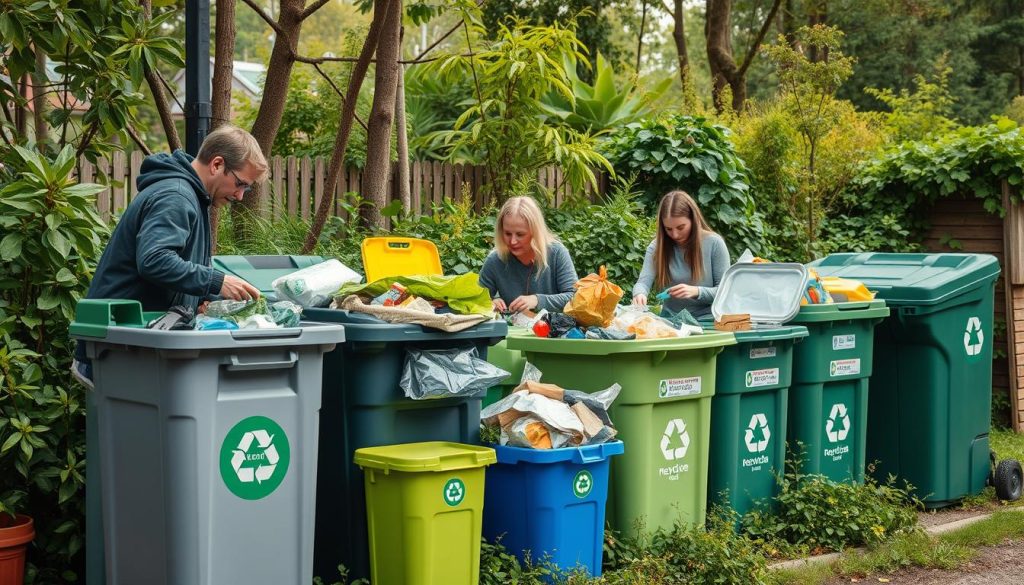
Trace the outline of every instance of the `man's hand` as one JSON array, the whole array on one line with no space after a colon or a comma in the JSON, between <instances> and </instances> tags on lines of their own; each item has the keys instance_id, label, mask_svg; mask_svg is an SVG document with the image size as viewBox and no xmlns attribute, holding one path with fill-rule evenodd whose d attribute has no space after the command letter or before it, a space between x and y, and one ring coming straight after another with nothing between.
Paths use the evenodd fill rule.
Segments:
<instances>
[{"instance_id":1,"label":"man's hand","mask_svg":"<svg viewBox=\"0 0 1024 585\"><path fill-rule=\"evenodd\" d=\"M226 299L233 300L246 301L258 299L261 295L258 289L246 281L232 275L225 275L220 293L220 296Z\"/></svg>"}]
</instances>

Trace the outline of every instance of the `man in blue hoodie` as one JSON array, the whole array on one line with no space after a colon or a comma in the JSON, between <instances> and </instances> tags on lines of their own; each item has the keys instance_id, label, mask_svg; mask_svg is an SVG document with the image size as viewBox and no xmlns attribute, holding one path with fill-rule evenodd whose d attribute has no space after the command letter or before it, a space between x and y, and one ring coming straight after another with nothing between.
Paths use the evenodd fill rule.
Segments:
<instances>
[{"instance_id":1,"label":"man in blue hoodie","mask_svg":"<svg viewBox=\"0 0 1024 585\"><path fill-rule=\"evenodd\" d=\"M149 156L143 161L137 181L138 193L123 213L98 264L86 298L134 299L140 301L144 311L166 311L172 306L183 305L196 311L203 302L212 298L243 300L259 298L260 293L251 283L211 268L211 227L209 213L211 205L219 208L243 198L253 184L266 178L269 168L257 142L248 132L233 126L222 126L207 136L195 158L180 150ZM92 387L92 366L85 354L84 344L78 343L71 373L87 386Z\"/></svg>"}]
</instances>

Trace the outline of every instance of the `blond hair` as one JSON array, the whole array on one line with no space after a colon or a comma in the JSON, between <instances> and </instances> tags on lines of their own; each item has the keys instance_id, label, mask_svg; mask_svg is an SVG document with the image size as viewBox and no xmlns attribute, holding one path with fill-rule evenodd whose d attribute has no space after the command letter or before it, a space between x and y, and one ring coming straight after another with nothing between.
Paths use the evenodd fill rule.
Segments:
<instances>
[{"instance_id":1,"label":"blond hair","mask_svg":"<svg viewBox=\"0 0 1024 585\"><path fill-rule=\"evenodd\" d=\"M209 163L214 157L219 156L224 159L226 168L230 171L237 171L243 169L247 163L255 167L260 174L257 182L265 180L269 173L269 166L256 139L248 132L240 128L229 125L223 125L206 136L196 157L203 164Z\"/></svg>"},{"instance_id":2,"label":"blond hair","mask_svg":"<svg viewBox=\"0 0 1024 585\"><path fill-rule=\"evenodd\" d=\"M507 262L510 252L503 238L503 224L505 218L518 216L525 221L531 233L531 247L534 253L534 262L537 267L537 274L541 273L548 267L547 256L548 247L559 239L548 228L542 212L533 197L519 196L510 198L502 207L498 214L495 224L495 248L501 260Z\"/></svg>"},{"instance_id":3,"label":"blond hair","mask_svg":"<svg viewBox=\"0 0 1024 585\"><path fill-rule=\"evenodd\" d=\"M671 285L670 264L676 243L666 235L664 221L670 217L684 217L691 220L692 224L689 240L682 245L684 253L684 260L690 264L692 282L687 284L697 284L704 274L702 247L703 236L714 234L706 222L695 200L685 191L677 190L667 193L661 200L658 210L658 223L654 261L656 269L655 285L659 291Z\"/></svg>"}]
</instances>

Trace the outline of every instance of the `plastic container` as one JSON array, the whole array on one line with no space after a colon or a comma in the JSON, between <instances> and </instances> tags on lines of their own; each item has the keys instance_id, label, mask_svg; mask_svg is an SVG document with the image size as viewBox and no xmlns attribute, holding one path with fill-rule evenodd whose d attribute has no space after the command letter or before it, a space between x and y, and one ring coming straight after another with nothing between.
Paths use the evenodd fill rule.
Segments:
<instances>
[{"instance_id":1,"label":"plastic container","mask_svg":"<svg viewBox=\"0 0 1024 585\"><path fill-rule=\"evenodd\" d=\"M137 301L80 300L70 334L85 345L93 364L107 583L158 583L188 585L309 583L312 578L312 534L315 505L317 430L323 355L345 339L342 326L309 324L288 329L217 331L157 331L143 328L148 319Z\"/></svg>"},{"instance_id":2,"label":"plastic container","mask_svg":"<svg viewBox=\"0 0 1024 585\"><path fill-rule=\"evenodd\" d=\"M809 333L804 326L782 326L797 314L808 277L806 268L798 264L744 264L733 265L724 275L712 308L712 314L717 318L723 314L750 313L753 329L735 333L736 345L726 346L718 357L716 390L712 403L711 439L709 473L709 502L724 505L734 510L739 517L759 506L770 507L772 497L778 493L777 476L785 471L786 440L789 390L793 376L793 348Z\"/></svg>"},{"instance_id":3,"label":"plastic container","mask_svg":"<svg viewBox=\"0 0 1024 585\"><path fill-rule=\"evenodd\" d=\"M724 347L736 343L732 333L708 333L685 338L623 341L595 340L545 339L527 335L510 336L506 342L510 349L524 351L527 360L543 371L543 380L570 389L595 392L619 382L623 389L610 411L610 416L628 450L612 462L608 514L612 527L626 533L671 528L676 522L703 525L706 509L711 400L715 390L716 358Z\"/></svg>"},{"instance_id":4,"label":"plastic container","mask_svg":"<svg viewBox=\"0 0 1024 585\"><path fill-rule=\"evenodd\" d=\"M352 580L369 576L369 557L363 477L353 459L354 450L367 447L433 441L478 444L482 393L475 396L417 400L407 399L399 385L407 349L445 349L473 346L482 357L488 357L488 348L504 339L508 329L504 322L488 322L458 333L447 333L415 325L390 324L370 316L346 311L320 308L304 310L304 317L315 321L345 324L347 341L325 356L319 437L320 453L318 473L314 572L328 583L338 576L337 565L344 564ZM265 291L286 266L304 263L305 257L234 257L231 262L233 273Z\"/></svg>"},{"instance_id":5,"label":"plastic container","mask_svg":"<svg viewBox=\"0 0 1024 585\"><path fill-rule=\"evenodd\" d=\"M479 580L480 547L485 490L485 467L495 462L494 449L443 442L430 442L358 449L354 460L364 471L373 585L476 585Z\"/></svg>"},{"instance_id":6,"label":"plastic container","mask_svg":"<svg viewBox=\"0 0 1024 585\"><path fill-rule=\"evenodd\" d=\"M874 333L875 326L890 313L882 300L866 302L852 302L804 306L790 324L806 326L809 336L794 347L793 380L789 396L789 411L787 436L790 450L801 460L801 473L819 474L835 481L864 481L868 410L868 382L872 373Z\"/></svg>"},{"instance_id":7,"label":"plastic container","mask_svg":"<svg viewBox=\"0 0 1024 585\"><path fill-rule=\"evenodd\" d=\"M535 561L546 560L566 573L580 567L596 578L602 574L604 526L611 456L623 454L624 446L620 440L608 443L571 448L543 450L494 445L498 462L487 470L483 531L484 537L492 543L500 537L503 546L521 559L528 557Z\"/></svg>"},{"instance_id":8,"label":"plastic container","mask_svg":"<svg viewBox=\"0 0 1024 585\"><path fill-rule=\"evenodd\" d=\"M835 254L814 263L819 272L862 282L888 304L893 313L876 330L867 433L867 459L878 462L877 475L882 479L892 474L911 483L929 508L946 506L983 489L989 476L994 288L1000 269L994 256L969 254Z\"/></svg>"},{"instance_id":9,"label":"plastic container","mask_svg":"<svg viewBox=\"0 0 1024 585\"><path fill-rule=\"evenodd\" d=\"M510 376L500 384L490 388L483 400L482 406L486 407L509 395L514 388L520 383L526 360L522 352L508 349L506 342L503 340L488 349L487 361L509 372ZM527 332L523 329L510 326L508 330L510 336Z\"/></svg>"},{"instance_id":10,"label":"plastic container","mask_svg":"<svg viewBox=\"0 0 1024 585\"><path fill-rule=\"evenodd\" d=\"M443 274L438 251L435 244L427 240L402 237L373 237L364 239L361 245L362 260L367 284L377 280L394 276L427 275L439 275Z\"/></svg>"}]
</instances>

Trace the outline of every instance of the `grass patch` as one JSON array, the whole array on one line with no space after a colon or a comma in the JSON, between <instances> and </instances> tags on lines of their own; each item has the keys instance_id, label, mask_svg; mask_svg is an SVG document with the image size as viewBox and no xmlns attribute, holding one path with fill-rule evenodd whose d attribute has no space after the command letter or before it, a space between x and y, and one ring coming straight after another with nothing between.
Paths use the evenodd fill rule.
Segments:
<instances>
[{"instance_id":1,"label":"grass patch","mask_svg":"<svg viewBox=\"0 0 1024 585\"><path fill-rule=\"evenodd\" d=\"M1024 513L1016 511L997 511L990 518L940 536L939 540L950 543L969 547L992 546L1000 544L1007 539L1015 539L1024 538Z\"/></svg>"},{"instance_id":2,"label":"grass patch","mask_svg":"<svg viewBox=\"0 0 1024 585\"><path fill-rule=\"evenodd\" d=\"M990 446L995 452L999 460L1006 459L1015 459L1024 462L1024 434L1018 434L1011 430L1005 429L992 429L990 433Z\"/></svg>"}]
</instances>

